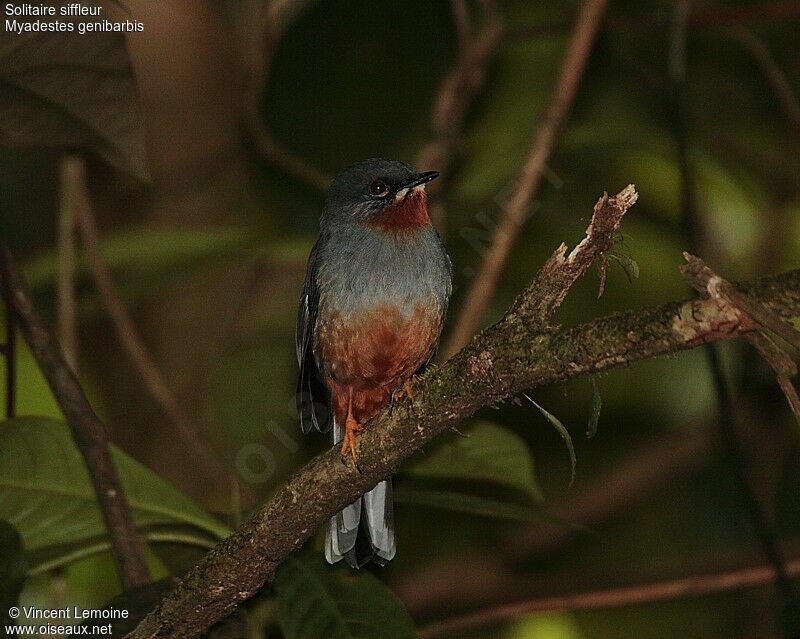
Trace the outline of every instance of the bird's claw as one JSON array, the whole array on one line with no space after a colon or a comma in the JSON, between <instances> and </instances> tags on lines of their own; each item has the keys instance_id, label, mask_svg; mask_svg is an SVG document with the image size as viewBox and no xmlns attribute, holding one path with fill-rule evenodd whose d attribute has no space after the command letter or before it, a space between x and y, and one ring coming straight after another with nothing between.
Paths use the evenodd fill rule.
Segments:
<instances>
[{"instance_id":1,"label":"bird's claw","mask_svg":"<svg viewBox=\"0 0 800 639\"><path fill-rule=\"evenodd\" d=\"M350 416L349 416L345 423L344 434L340 451L343 458L346 462L348 456L352 456L353 463L357 469L358 467L357 463L356 440L356 435L363 430L363 426Z\"/></svg>"},{"instance_id":2,"label":"bird's claw","mask_svg":"<svg viewBox=\"0 0 800 639\"><path fill-rule=\"evenodd\" d=\"M396 403L405 397L407 397L410 401L413 406L414 400L413 384L416 382L416 376L412 376L412 378L405 380L401 388L395 390L392 394L392 403Z\"/></svg>"}]
</instances>

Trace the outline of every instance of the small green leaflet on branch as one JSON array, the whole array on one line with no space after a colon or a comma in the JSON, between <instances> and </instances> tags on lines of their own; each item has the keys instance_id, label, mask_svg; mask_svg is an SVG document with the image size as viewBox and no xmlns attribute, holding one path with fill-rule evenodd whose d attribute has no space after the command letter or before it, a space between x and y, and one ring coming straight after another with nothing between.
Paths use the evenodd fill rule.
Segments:
<instances>
[{"instance_id":1,"label":"small green leaflet on branch","mask_svg":"<svg viewBox=\"0 0 800 639\"><path fill-rule=\"evenodd\" d=\"M609 252L607 255L619 264L623 269L630 283L632 283L639 278L640 270L637 262L627 255L613 252Z\"/></svg>"},{"instance_id":2,"label":"small green leaflet on branch","mask_svg":"<svg viewBox=\"0 0 800 639\"><path fill-rule=\"evenodd\" d=\"M413 639L416 635L413 623L399 600L377 577L365 571L357 575L325 565L320 557L309 558L287 558L277 570L274 583L277 599L279 623L286 639Z\"/></svg>"},{"instance_id":3,"label":"small green leaflet on branch","mask_svg":"<svg viewBox=\"0 0 800 639\"><path fill-rule=\"evenodd\" d=\"M551 424L561 436L565 443L569 453L571 465L571 476L569 486L571 487L574 482L576 469L576 456L572 440L568 431L561 421L537 403L528 395L523 392L523 396L531 402Z\"/></svg>"}]
</instances>

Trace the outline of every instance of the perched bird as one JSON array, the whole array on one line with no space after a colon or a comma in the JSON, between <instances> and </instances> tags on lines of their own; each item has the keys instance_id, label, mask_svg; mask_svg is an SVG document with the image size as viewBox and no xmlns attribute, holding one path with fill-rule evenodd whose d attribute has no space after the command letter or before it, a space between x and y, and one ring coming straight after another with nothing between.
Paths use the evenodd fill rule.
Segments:
<instances>
[{"instance_id":1,"label":"perched bird","mask_svg":"<svg viewBox=\"0 0 800 639\"><path fill-rule=\"evenodd\" d=\"M296 328L296 348L300 368L297 401L303 433L332 430L332 444L341 446L342 455L356 457L355 439L373 417L400 392L411 396L411 382L435 354L452 288L450 259L429 217L425 185L439 175L434 171L418 173L402 162L372 158L349 167L335 177L329 189L320 224L320 235L309 257ZM391 479L386 479L331 519L326 534L326 559L332 564L344 558L352 567L359 568L372 560L382 564L394 557L395 549Z\"/></svg>"}]
</instances>

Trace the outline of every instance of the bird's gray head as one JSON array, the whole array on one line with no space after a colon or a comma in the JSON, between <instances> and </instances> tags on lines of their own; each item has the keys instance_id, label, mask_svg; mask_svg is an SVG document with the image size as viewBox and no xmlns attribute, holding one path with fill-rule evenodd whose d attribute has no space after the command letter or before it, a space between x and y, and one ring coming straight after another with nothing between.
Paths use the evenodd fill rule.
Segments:
<instances>
[{"instance_id":1,"label":"bird's gray head","mask_svg":"<svg viewBox=\"0 0 800 639\"><path fill-rule=\"evenodd\" d=\"M403 162L385 159L369 159L350 166L337 175L332 182L327 195L324 217L328 221L355 221L377 226L384 230L400 230L429 224L424 188L426 184L438 176L436 171L416 172Z\"/></svg>"}]
</instances>

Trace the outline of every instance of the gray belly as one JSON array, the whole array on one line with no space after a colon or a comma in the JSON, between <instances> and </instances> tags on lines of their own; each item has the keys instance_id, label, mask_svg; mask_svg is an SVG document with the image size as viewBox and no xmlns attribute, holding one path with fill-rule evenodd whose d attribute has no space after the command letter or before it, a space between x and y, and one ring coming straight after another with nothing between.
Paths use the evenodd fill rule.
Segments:
<instances>
[{"instance_id":1,"label":"gray belly","mask_svg":"<svg viewBox=\"0 0 800 639\"><path fill-rule=\"evenodd\" d=\"M320 316L327 312L345 315L369 311L384 303L396 307L403 316L410 316L419 304L424 304L444 316L451 291L451 269L449 259L436 232L431 228L423 229L409 239L371 230L356 228L344 228L327 243L318 276L320 295Z\"/></svg>"}]
</instances>

